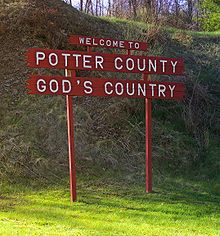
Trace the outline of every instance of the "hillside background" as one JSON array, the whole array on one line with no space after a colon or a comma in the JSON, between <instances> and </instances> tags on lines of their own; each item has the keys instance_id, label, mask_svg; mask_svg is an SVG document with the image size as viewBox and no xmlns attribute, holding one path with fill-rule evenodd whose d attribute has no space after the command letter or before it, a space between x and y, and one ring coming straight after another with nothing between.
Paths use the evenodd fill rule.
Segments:
<instances>
[{"instance_id":1,"label":"hillside background","mask_svg":"<svg viewBox=\"0 0 220 236\"><path fill-rule=\"evenodd\" d=\"M73 49L86 50L82 48L75 48L67 43L68 36L72 34L94 35L98 37L108 37L144 41L148 42L149 46L148 52L143 54L185 58L186 72L184 77L152 76L152 79L183 81L186 85L186 98L182 102L170 101L153 101L153 158L155 175L171 173L186 174L196 172L200 178L217 177L219 173L219 138L220 128L219 121L220 93L219 72L219 35L215 33L199 33L191 31L185 31L115 18L96 18L82 13L60 1L16 1L8 3L6 2L1 13L1 80L1 123L1 163L1 176L28 176L36 177L67 173L68 169L67 156L67 144L65 98L61 96L57 97L43 96L28 96L25 85L29 74L63 74L63 71L29 70L26 64L25 53L29 47L39 47L59 49ZM123 99L78 97L74 99L77 159L77 167L79 171L91 170L90 166L108 169L121 169L132 175L144 178L145 146L145 120L144 101L137 99ZM78 75L112 77L116 74L95 72L78 72ZM138 75L121 74L116 75L120 78L131 78L138 79Z\"/></svg>"},{"instance_id":2,"label":"hillside background","mask_svg":"<svg viewBox=\"0 0 220 236\"><path fill-rule=\"evenodd\" d=\"M158 55L170 57L183 57L185 62L185 75L177 77L173 76L152 76L152 80L180 81L186 84L186 97L182 102L153 100L153 168L154 190L160 194L148 199L154 210L154 201L169 202L173 201L182 194L183 202L192 201L207 204L208 213L203 212L202 206L195 214L195 218L207 213L201 224L197 235L202 235L209 213L215 219L206 230L204 235L218 235L217 227L219 211L220 176L220 35L218 25L207 29L203 21L193 30L189 27L190 23L177 25L169 23L163 19L157 23L133 16L92 16L90 10L81 12L70 5L58 0L38 1L19 0L9 1L0 2L0 93L1 97L0 108L0 192L2 196L18 192L26 193L24 186L44 187L49 191L49 186L65 186L65 191L48 193L46 201L57 201L62 195L68 200L68 158L65 96L41 96L27 95L26 82L30 74L63 75L63 70L55 71L44 69L29 69L26 64L26 53L28 48L35 47L58 49L85 50L85 48L70 46L67 41L69 35L81 35L143 41L149 43L149 49L141 55ZM145 180L145 118L144 101L140 99L74 97L75 133L76 156L79 193L82 202L88 200L85 204L98 204L99 194L112 200L106 203L110 209L118 200L113 198L119 196L122 204L133 204L136 195L141 198L137 209L146 208L142 203L147 199L139 193L144 192ZM76 73L83 76L110 77L117 75L112 73L90 72L81 71ZM35 193L27 198L34 210L37 197L43 202L44 191L41 198ZM7 212L11 210L10 199L2 203L3 212ZM138 75L118 74L118 78L140 79ZM39 213L34 224L44 217L43 223L52 219ZM20 214L16 219L28 218L29 211ZM181 230L173 235L195 235L193 234L181 234ZM126 193L131 198L123 203ZM189 232L193 232L193 223L189 228ZM170 235L173 231L169 229L165 235ZM13 222L8 222L9 227L15 226ZM42 223L43 230L50 229ZM87 235L97 235L94 230ZM199 26L201 30L214 30L212 31L197 31ZM193 211L190 205L186 212ZM163 194L167 194L167 200L163 199ZM107 52L106 49L93 49ZM59 224L55 220L50 224ZM156 230L154 235L161 235ZM121 235L129 235L120 231ZM3 219L9 219L3 214ZM181 218L180 223L186 220ZM94 190L89 189L90 184ZM109 191L105 194L105 188Z\"/></svg>"}]
</instances>

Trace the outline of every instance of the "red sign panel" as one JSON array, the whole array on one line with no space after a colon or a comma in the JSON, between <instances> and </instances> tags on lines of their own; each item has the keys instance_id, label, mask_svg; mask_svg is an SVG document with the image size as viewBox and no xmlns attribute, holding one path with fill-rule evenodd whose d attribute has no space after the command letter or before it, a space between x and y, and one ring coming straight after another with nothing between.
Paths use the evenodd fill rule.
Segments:
<instances>
[{"instance_id":1,"label":"red sign panel","mask_svg":"<svg viewBox=\"0 0 220 236\"><path fill-rule=\"evenodd\" d=\"M179 75L182 75L184 71L184 64L182 59L168 58L163 57L143 56L124 55L118 54L108 54L97 52L86 52L76 51L54 50L36 48L28 49L27 58L29 67L40 68L58 68L62 69L83 70L91 70L104 71L119 72L149 74Z\"/></svg>"},{"instance_id":2,"label":"red sign panel","mask_svg":"<svg viewBox=\"0 0 220 236\"><path fill-rule=\"evenodd\" d=\"M114 39L108 38L99 38L95 37L83 36L74 35L69 37L69 43L72 44L86 46L95 47L114 48L124 49L131 50L140 50L145 51L147 48L147 43L135 41L121 40Z\"/></svg>"},{"instance_id":3,"label":"red sign panel","mask_svg":"<svg viewBox=\"0 0 220 236\"><path fill-rule=\"evenodd\" d=\"M57 76L31 76L28 84L29 94L38 94L61 95L84 96L118 97L139 98L169 99L179 100L183 98L185 88L183 83L164 82L152 81L146 82L142 80L131 80L95 78L83 78L79 77L73 78Z\"/></svg>"}]
</instances>

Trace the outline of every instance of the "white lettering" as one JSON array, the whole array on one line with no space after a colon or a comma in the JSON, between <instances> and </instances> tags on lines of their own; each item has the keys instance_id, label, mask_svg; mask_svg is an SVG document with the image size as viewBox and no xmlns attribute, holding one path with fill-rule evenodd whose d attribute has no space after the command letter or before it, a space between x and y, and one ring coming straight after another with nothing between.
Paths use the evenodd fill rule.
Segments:
<instances>
[{"instance_id":1,"label":"white lettering","mask_svg":"<svg viewBox=\"0 0 220 236\"><path fill-rule=\"evenodd\" d=\"M46 91L46 84L45 80L41 79L40 78L37 82L37 89L38 91L43 93L44 92Z\"/></svg>"},{"instance_id":2,"label":"white lettering","mask_svg":"<svg viewBox=\"0 0 220 236\"><path fill-rule=\"evenodd\" d=\"M118 66L118 63L117 65L118 61L123 62L122 58L118 57L116 58L115 59L115 67L117 70L121 70L123 67L123 65Z\"/></svg>"},{"instance_id":3,"label":"white lettering","mask_svg":"<svg viewBox=\"0 0 220 236\"><path fill-rule=\"evenodd\" d=\"M167 60L160 60L160 61L162 64L162 72L165 72L165 63L167 63Z\"/></svg>"},{"instance_id":4,"label":"white lettering","mask_svg":"<svg viewBox=\"0 0 220 236\"><path fill-rule=\"evenodd\" d=\"M62 80L62 89L63 93L69 93L71 90L71 82L68 80Z\"/></svg>"},{"instance_id":5,"label":"white lettering","mask_svg":"<svg viewBox=\"0 0 220 236\"><path fill-rule=\"evenodd\" d=\"M79 67L79 57L81 57L81 55L79 54L72 54L73 57L75 57L76 62L75 60L76 67Z\"/></svg>"},{"instance_id":6,"label":"white lettering","mask_svg":"<svg viewBox=\"0 0 220 236\"><path fill-rule=\"evenodd\" d=\"M127 94L131 96L134 95L135 91L134 83L132 83L132 92L129 91L129 83L127 83Z\"/></svg>"},{"instance_id":7,"label":"white lettering","mask_svg":"<svg viewBox=\"0 0 220 236\"><path fill-rule=\"evenodd\" d=\"M104 39L100 39L99 43L100 43L101 46L104 46Z\"/></svg>"},{"instance_id":8,"label":"white lettering","mask_svg":"<svg viewBox=\"0 0 220 236\"><path fill-rule=\"evenodd\" d=\"M98 42L97 44L94 38L93 39L92 45L97 46L98 44Z\"/></svg>"},{"instance_id":9,"label":"white lettering","mask_svg":"<svg viewBox=\"0 0 220 236\"><path fill-rule=\"evenodd\" d=\"M50 53L49 56L49 64L52 66L56 66L58 63L58 58L57 54L53 53Z\"/></svg>"},{"instance_id":10,"label":"white lettering","mask_svg":"<svg viewBox=\"0 0 220 236\"><path fill-rule=\"evenodd\" d=\"M80 37L79 40L80 44L84 44L84 40L86 39Z\"/></svg>"},{"instance_id":11,"label":"white lettering","mask_svg":"<svg viewBox=\"0 0 220 236\"><path fill-rule=\"evenodd\" d=\"M68 57L71 55L67 53L62 53L62 56L64 56L64 64L66 68L68 65Z\"/></svg>"},{"instance_id":12,"label":"white lettering","mask_svg":"<svg viewBox=\"0 0 220 236\"><path fill-rule=\"evenodd\" d=\"M86 43L87 45L91 45L91 38L86 38Z\"/></svg>"},{"instance_id":13,"label":"white lettering","mask_svg":"<svg viewBox=\"0 0 220 236\"><path fill-rule=\"evenodd\" d=\"M176 69L177 61L173 62L172 60L171 62L173 69L173 73L177 72L176 71Z\"/></svg>"},{"instance_id":14,"label":"white lettering","mask_svg":"<svg viewBox=\"0 0 220 236\"><path fill-rule=\"evenodd\" d=\"M36 65L39 65L39 61L41 61L45 59L45 53L41 52L36 52Z\"/></svg>"},{"instance_id":15,"label":"white lettering","mask_svg":"<svg viewBox=\"0 0 220 236\"><path fill-rule=\"evenodd\" d=\"M113 47L118 47L118 41L113 41Z\"/></svg>"},{"instance_id":16,"label":"white lettering","mask_svg":"<svg viewBox=\"0 0 220 236\"><path fill-rule=\"evenodd\" d=\"M124 41L119 41L119 46L120 48L124 48Z\"/></svg>"},{"instance_id":17,"label":"white lettering","mask_svg":"<svg viewBox=\"0 0 220 236\"><path fill-rule=\"evenodd\" d=\"M139 82L138 85L138 96L142 95L141 94L141 92L144 97L146 96L146 84L143 84L143 88L142 86Z\"/></svg>"},{"instance_id":18,"label":"white lettering","mask_svg":"<svg viewBox=\"0 0 220 236\"><path fill-rule=\"evenodd\" d=\"M134 45L135 49L139 49L140 45L137 41Z\"/></svg>"},{"instance_id":19,"label":"white lettering","mask_svg":"<svg viewBox=\"0 0 220 236\"><path fill-rule=\"evenodd\" d=\"M109 91L107 91L107 87L108 85L112 87L113 85L112 84L111 82L106 82L104 86L104 90L106 94L110 94L109 95L113 93L113 91L111 87L111 90Z\"/></svg>"},{"instance_id":20,"label":"white lettering","mask_svg":"<svg viewBox=\"0 0 220 236\"><path fill-rule=\"evenodd\" d=\"M151 96L154 97L154 87L156 87L156 84L149 84L149 85L151 88Z\"/></svg>"},{"instance_id":21,"label":"white lettering","mask_svg":"<svg viewBox=\"0 0 220 236\"><path fill-rule=\"evenodd\" d=\"M139 71L144 71L146 68L146 59L143 59L142 62L142 69L141 67L140 63L141 65L140 61L141 61L138 57L137 62L137 66Z\"/></svg>"},{"instance_id":22,"label":"white lettering","mask_svg":"<svg viewBox=\"0 0 220 236\"><path fill-rule=\"evenodd\" d=\"M118 83L115 84L115 91L117 95L122 95L124 90L123 88L123 84L118 82ZM120 86L120 90L119 92L119 88Z\"/></svg>"},{"instance_id":23,"label":"white lettering","mask_svg":"<svg viewBox=\"0 0 220 236\"><path fill-rule=\"evenodd\" d=\"M152 61L152 60L149 59L149 71L150 73L153 68L154 72L158 71L157 70L157 67L156 60L154 60L154 65Z\"/></svg>"},{"instance_id":24,"label":"white lettering","mask_svg":"<svg viewBox=\"0 0 220 236\"><path fill-rule=\"evenodd\" d=\"M134 60L130 58L129 57L126 61L126 66L128 70L133 70L135 65L134 64ZM129 63L130 61L131 63ZM128 65L130 64L130 66Z\"/></svg>"},{"instance_id":25,"label":"white lettering","mask_svg":"<svg viewBox=\"0 0 220 236\"><path fill-rule=\"evenodd\" d=\"M92 68L92 66L86 63L91 63L91 60L92 56L88 55L83 55L83 67L86 68Z\"/></svg>"},{"instance_id":26,"label":"white lettering","mask_svg":"<svg viewBox=\"0 0 220 236\"><path fill-rule=\"evenodd\" d=\"M128 43L129 45L129 49L131 49L133 44L134 43L129 41Z\"/></svg>"},{"instance_id":27,"label":"white lettering","mask_svg":"<svg viewBox=\"0 0 220 236\"><path fill-rule=\"evenodd\" d=\"M51 80L49 85L50 87L50 91L54 93L56 93L58 91L59 87L58 82L55 80ZM55 89L53 89L53 87L55 84Z\"/></svg>"},{"instance_id":28,"label":"white lettering","mask_svg":"<svg viewBox=\"0 0 220 236\"><path fill-rule=\"evenodd\" d=\"M171 93L171 97L175 96L174 95L174 90L176 86L174 84L173 86L169 85L168 87L169 87Z\"/></svg>"},{"instance_id":29,"label":"white lettering","mask_svg":"<svg viewBox=\"0 0 220 236\"><path fill-rule=\"evenodd\" d=\"M84 84L84 88L85 86L84 92L87 94L91 94L93 91L92 86L92 82L90 81L85 81Z\"/></svg>"},{"instance_id":30,"label":"white lettering","mask_svg":"<svg viewBox=\"0 0 220 236\"><path fill-rule=\"evenodd\" d=\"M165 97L165 93L164 93L166 90L166 86L161 84L159 84L158 87L158 97L160 97L162 93L163 97Z\"/></svg>"},{"instance_id":31,"label":"white lettering","mask_svg":"<svg viewBox=\"0 0 220 236\"><path fill-rule=\"evenodd\" d=\"M101 56L96 56L95 66L97 70L98 66L103 69L103 65L102 64L104 60L105 59Z\"/></svg>"},{"instance_id":32,"label":"white lettering","mask_svg":"<svg viewBox=\"0 0 220 236\"><path fill-rule=\"evenodd\" d=\"M111 45L111 40L106 40L106 46L110 47Z\"/></svg>"}]
</instances>

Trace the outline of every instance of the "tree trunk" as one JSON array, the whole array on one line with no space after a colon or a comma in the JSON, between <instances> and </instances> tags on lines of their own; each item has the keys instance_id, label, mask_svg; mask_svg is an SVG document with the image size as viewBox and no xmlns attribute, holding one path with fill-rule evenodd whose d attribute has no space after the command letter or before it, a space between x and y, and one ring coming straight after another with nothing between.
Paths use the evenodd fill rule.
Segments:
<instances>
[{"instance_id":1,"label":"tree trunk","mask_svg":"<svg viewBox=\"0 0 220 236\"><path fill-rule=\"evenodd\" d=\"M188 7L187 11L188 10L187 14L188 13L187 19L188 17L188 23L192 24L190 23L192 23L193 11L193 5L192 0L188 0L187 3Z\"/></svg>"},{"instance_id":2,"label":"tree trunk","mask_svg":"<svg viewBox=\"0 0 220 236\"><path fill-rule=\"evenodd\" d=\"M135 0L131 0L131 2L133 10L133 18L136 19L137 17L137 1Z\"/></svg>"},{"instance_id":3,"label":"tree trunk","mask_svg":"<svg viewBox=\"0 0 220 236\"><path fill-rule=\"evenodd\" d=\"M80 11L83 11L83 0L80 0Z\"/></svg>"}]
</instances>

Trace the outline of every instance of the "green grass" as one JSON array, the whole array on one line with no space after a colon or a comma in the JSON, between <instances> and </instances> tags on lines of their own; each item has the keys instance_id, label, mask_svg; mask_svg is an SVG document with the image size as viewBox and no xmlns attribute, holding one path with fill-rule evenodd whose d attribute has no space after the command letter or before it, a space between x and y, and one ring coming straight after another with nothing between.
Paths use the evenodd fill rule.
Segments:
<instances>
[{"instance_id":1,"label":"green grass","mask_svg":"<svg viewBox=\"0 0 220 236\"><path fill-rule=\"evenodd\" d=\"M68 185L66 181L61 184L54 187L40 187L36 183L31 187L25 187L21 185L1 185L0 208L0 235L111 235L173 235L208 235L212 236L220 234L220 195L213 190L220 188L220 184L207 184L207 187L202 183L179 180L170 180L156 181L154 188L155 193L147 194L144 191L144 181L141 185L132 183L129 184L122 181L117 183L110 178L106 177L105 179L100 179L92 180L79 178L78 185L78 202L70 205Z\"/></svg>"},{"instance_id":2,"label":"green grass","mask_svg":"<svg viewBox=\"0 0 220 236\"><path fill-rule=\"evenodd\" d=\"M219 37L220 35L220 31L194 31L190 30L178 29L173 27L167 26L163 26L161 25L163 30L164 29L166 32L173 33L184 33L192 36L199 37L208 37L206 38L213 37ZM156 27L155 25L139 21L134 21L126 19L113 17L107 17L105 16L100 18L109 22L121 25L129 25L134 27L138 27L144 29L155 27Z\"/></svg>"},{"instance_id":3,"label":"green grass","mask_svg":"<svg viewBox=\"0 0 220 236\"><path fill-rule=\"evenodd\" d=\"M150 25L151 27L151 25L144 22L139 21L135 21L127 19L119 18L115 17L111 17L103 16L104 17L99 17L102 19L108 22L118 24L122 26L123 25L138 27L145 29L149 27Z\"/></svg>"},{"instance_id":4,"label":"green grass","mask_svg":"<svg viewBox=\"0 0 220 236\"><path fill-rule=\"evenodd\" d=\"M177 29L173 27L168 27L166 26L165 28L168 32L173 33L185 33L192 36L199 37L208 37L206 38L213 37L219 37L220 35L220 31L193 31L189 30Z\"/></svg>"}]
</instances>

